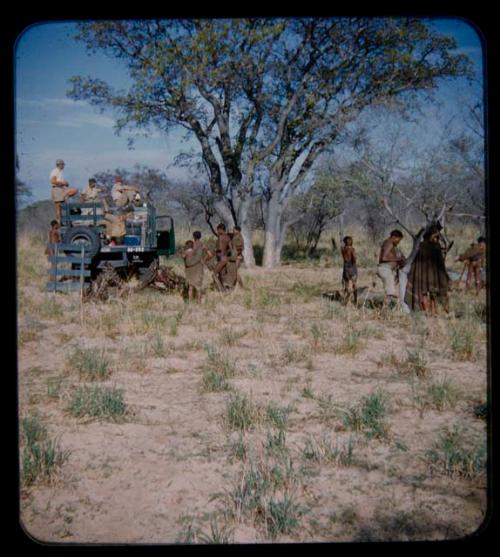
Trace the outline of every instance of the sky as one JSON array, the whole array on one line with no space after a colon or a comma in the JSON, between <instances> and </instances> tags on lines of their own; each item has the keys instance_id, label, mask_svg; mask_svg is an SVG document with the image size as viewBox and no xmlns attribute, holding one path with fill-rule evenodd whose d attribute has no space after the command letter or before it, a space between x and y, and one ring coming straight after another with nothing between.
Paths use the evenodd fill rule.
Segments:
<instances>
[{"instance_id":1,"label":"sky","mask_svg":"<svg viewBox=\"0 0 500 557\"><path fill-rule=\"evenodd\" d=\"M186 177L185 170L173 166L174 159L181 151L192 149L192 144L183 140L184 134L180 129L166 136L154 131L150 137L136 139L132 151L128 146L129 134L116 135L113 128L114 120L110 112L101 113L85 101L74 101L65 96L70 87L68 79L76 75L87 75L104 80L117 88L127 88L129 82L127 73L117 62L99 53L89 55L83 44L75 40L76 22L64 22L42 23L28 27L19 36L15 46L15 141L19 164L18 177L30 187L33 195L27 199L28 203L50 198L49 174L54 167L56 159L61 158L66 161L65 176L71 186L81 189L95 173L118 168L132 169L135 164L145 165L164 171L172 178ZM457 39L459 52L469 55L475 64L479 78L482 71L482 49L479 37L474 27L460 19L432 20L438 30ZM470 92L466 84L443 84L439 96L446 110L452 113ZM429 139L433 137L432 125L435 120L429 115L429 126L426 131Z\"/></svg>"}]
</instances>

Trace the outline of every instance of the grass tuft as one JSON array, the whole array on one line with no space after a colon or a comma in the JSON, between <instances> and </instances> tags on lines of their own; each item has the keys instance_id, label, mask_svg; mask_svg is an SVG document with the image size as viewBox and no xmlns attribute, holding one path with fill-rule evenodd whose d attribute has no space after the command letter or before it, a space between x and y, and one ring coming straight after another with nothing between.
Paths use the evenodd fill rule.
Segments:
<instances>
[{"instance_id":1,"label":"grass tuft","mask_svg":"<svg viewBox=\"0 0 500 557\"><path fill-rule=\"evenodd\" d=\"M112 421L120 421L124 418L127 408L123 398L123 391L115 388L96 386L92 388L85 386L77 388L71 395L67 408L71 415L81 418L87 416L94 418L100 418Z\"/></svg>"},{"instance_id":2,"label":"grass tuft","mask_svg":"<svg viewBox=\"0 0 500 557\"><path fill-rule=\"evenodd\" d=\"M38 481L48 481L52 479L59 468L62 466L69 456L69 451L62 451L58 441L49 439L46 428L42 425L37 417L29 416L21 420L21 440L23 447L21 463L21 477L24 485L28 486L33 484Z\"/></svg>"}]
</instances>

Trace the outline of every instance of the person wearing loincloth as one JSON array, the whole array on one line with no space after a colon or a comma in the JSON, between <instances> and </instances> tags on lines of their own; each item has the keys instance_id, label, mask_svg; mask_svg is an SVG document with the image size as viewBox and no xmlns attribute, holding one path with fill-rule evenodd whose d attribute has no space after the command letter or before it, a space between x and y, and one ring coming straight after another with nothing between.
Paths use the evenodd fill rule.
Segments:
<instances>
[{"instance_id":1,"label":"person wearing loincloth","mask_svg":"<svg viewBox=\"0 0 500 557\"><path fill-rule=\"evenodd\" d=\"M236 252L236 280L238 284L241 288L244 288L242 279L239 273L239 269L244 261L244 242L243 237L241 233L241 227L237 226L233 227L232 243L233 247Z\"/></svg>"},{"instance_id":2,"label":"person wearing loincloth","mask_svg":"<svg viewBox=\"0 0 500 557\"><path fill-rule=\"evenodd\" d=\"M217 263L213 271L213 276L217 287L221 292L223 289L222 274L228 262L228 256L232 248L231 240L229 236L226 232L226 226L221 222L217 227L217 239L215 251L215 254L217 258Z\"/></svg>"},{"instance_id":3,"label":"person wearing loincloth","mask_svg":"<svg viewBox=\"0 0 500 557\"><path fill-rule=\"evenodd\" d=\"M186 281L188 290L188 300L192 302L193 296L193 290L196 289L197 293L201 291L203 276L203 269L200 270L197 259L197 255L194 250L194 242L191 240L187 240L185 244L184 248L179 255L184 259Z\"/></svg>"},{"instance_id":4,"label":"person wearing loincloth","mask_svg":"<svg viewBox=\"0 0 500 557\"><path fill-rule=\"evenodd\" d=\"M465 263L467 267L466 290L467 292L470 288L470 284L474 278L474 281L476 290L476 294L478 294L482 285L481 276L481 269L484 265L484 261L486 252L486 238L482 236L477 239L477 243L472 245L462 254L457 259L457 261L461 261Z\"/></svg>"},{"instance_id":5,"label":"person wearing loincloth","mask_svg":"<svg viewBox=\"0 0 500 557\"><path fill-rule=\"evenodd\" d=\"M353 303L357 304L357 273L356 256L352 237L346 236L343 240L343 245L341 249L343 260L343 266L342 281L344 288L344 302L347 303L352 296Z\"/></svg>"},{"instance_id":6,"label":"person wearing loincloth","mask_svg":"<svg viewBox=\"0 0 500 557\"><path fill-rule=\"evenodd\" d=\"M185 266L186 280L188 284L188 299L192 300L193 294L193 290L196 295L196 299L199 304L202 300L202 293L204 270L204 266L207 260L213 255L203 243L201 240L201 232L196 230L193 234L192 248L187 250L184 260Z\"/></svg>"},{"instance_id":7,"label":"person wearing loincloth","mask_svg":"<svg viewBox=\"0 0 500 557\"><path fill-rule=\"evenodd\" d=\"M440 303L448 312L448 291L450 280L446 270L443 253L439 241L439 230L434 225L425 233L409 272L405 295L405 303L414 311L423 311L433 316L437 315L437 304Z\"/></svg>"}]
</instances>

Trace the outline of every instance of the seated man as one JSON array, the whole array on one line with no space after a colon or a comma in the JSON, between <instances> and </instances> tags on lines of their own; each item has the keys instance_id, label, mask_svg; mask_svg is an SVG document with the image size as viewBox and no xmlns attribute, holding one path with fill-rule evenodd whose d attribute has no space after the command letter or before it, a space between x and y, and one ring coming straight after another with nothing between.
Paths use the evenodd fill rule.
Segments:
<instances>
[{"instance_id":1,"label":"seated man","mask_svg":"<svg viewBox=\"0 0 500 557\"><path fill-rule=\"evenodd\" d=\"M105 213L108 209L106 199L101 195L103 191L102 189L97 187L96 179L90 177L87 187L81 192L80 197L81 202L98 202L102 203ZM93 210L90 208L85 208L82 210L82 214L92 214ZM102 210L98 209L96 214L102 215Z\"/></svg>"},{"instance_id":2,"label":"seated man","mask_svg":"<svg viewBox=\"0 0 500 557\"><path fill-rule=\"evenodd\" d=\"M111 193L112 198L117 207L124 207L130 204L134 204L138 199L140 200L139 190L137 187L129 185L125 185L122 178L119 176L117 176L113 185Z\"/></svg>"},{"instance_id":3,"label":"seated man","mask_svg":"<svg viewBox=\"0 0 500 557\"><path fill-rule=\"evenodd\" d=\"M126 231L125 221L126 221L130 213L125 213L118 215L113 214L109 211L105 211L103 219L104 219L104 224L106 227L106 235L109 241L109 245L112 246L122 245Z\"/></svg>"}]
</instances>

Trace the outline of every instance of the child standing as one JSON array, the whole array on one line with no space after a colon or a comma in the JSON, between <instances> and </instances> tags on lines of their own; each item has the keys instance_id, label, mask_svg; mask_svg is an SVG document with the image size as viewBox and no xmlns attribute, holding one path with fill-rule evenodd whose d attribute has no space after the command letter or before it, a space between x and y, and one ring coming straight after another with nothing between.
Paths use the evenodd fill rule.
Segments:
<instances>
[{"instance_id":1,"label":"child standing","mask_svg":"<svg viewBox=\"0 0 500 557\"><path fill-rule=\"evenodd\" d=\"M192 301L193 297L194 283L193 285L192 269L193 267L191 259L194 254L194 243L191 239L185 242L184 248L180 254L180 255L184 260L185 269L185 273L188 290L187 292L189 301Z\"/></svg>"},{"instance_id":2,"label":"child standing","mask_svg":"<svg viewBox=\"0 0 500 557\"><path fill-rule=\"evenodd\" d=\"M58 220L52 220L50 224L51 224L51 228L49 232L48 243L46 247L45 254L48 256L54 255L53 244L61 243L61 238L59 224Z\"/></svg>"},{"instance_id":3,"label":"child standing","mask_svg":"<svg viewBox=\"0 0 500 557\"><path fill-rule=\"evenodd\" d=\"M346 236L343 240L343 245L341 249L343 260L343 268L342 281L344 288L344 303L348 302L352 295L353 302L357 304L357 288L356 284L357 280L357 275L356 256L352 237Z\"/></svg>"}]
</instances>

